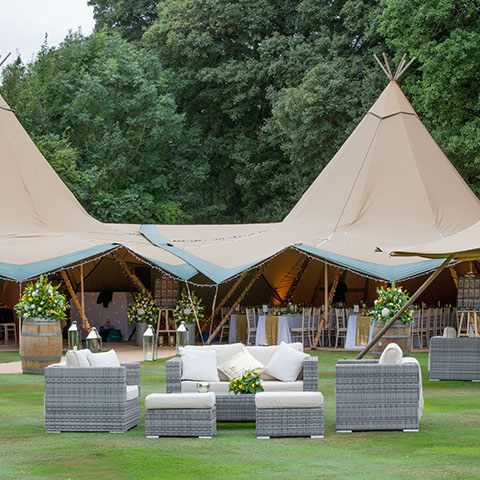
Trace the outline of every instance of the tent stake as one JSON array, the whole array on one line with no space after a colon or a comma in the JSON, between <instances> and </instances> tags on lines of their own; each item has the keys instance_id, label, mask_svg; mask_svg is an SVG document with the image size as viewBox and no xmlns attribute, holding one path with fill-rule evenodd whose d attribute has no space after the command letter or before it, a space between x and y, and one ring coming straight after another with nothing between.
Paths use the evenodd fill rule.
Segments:
<instances>
[{"instance_id":1,"label":"tent stake","mask_svg":"<svg viewBox=\"0 0 480 480\"><path fill-rule=\"evenodd\" d=\"M438 276L442 272L444 268L448 266L454 255L449 255L444 261L437 269L419 288L391 319L378 333L365 348L363 351L361 351L357 357L358 360L364 357L378 341L389 329L397 320L415 301L425 290Z\"/></svg>"}]
</instances>

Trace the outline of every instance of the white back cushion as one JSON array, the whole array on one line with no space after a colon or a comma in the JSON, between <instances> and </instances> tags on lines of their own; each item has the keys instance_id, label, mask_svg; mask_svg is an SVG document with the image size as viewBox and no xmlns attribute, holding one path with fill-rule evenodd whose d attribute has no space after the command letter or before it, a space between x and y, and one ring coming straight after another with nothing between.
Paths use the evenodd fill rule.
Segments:
<instances>
[{"instance_id":1,"label":"white back cushion","mask_svg":"<svg viewBox=\"0 0 480 480\"><path fill-rule=\"evenodd\" d=\"M252 356L258 360L258 361L264 365L267 365L278 348L278 345L271 346L247 346L246 348ZM303 347L302 343L298 342L296 343L292 343L288 345L298 351L303 352Z\"/></svg>"},{"instance_id":2,"label":"white back cushion","mask_svg":"<svg viewBox=\"0 0 480 480\"><path fill-rule=\"evenodd\" d=\"M271 376L279 380L287 382L292 382L296 381L302 369L305 358L308 358L308 355L289 345L284 342L282 342L267 365L266 373Z\"/></svg>"},{"instance_id":3,"label":"white back cushion","mask_svg":"<svg viewBox=\"0 0 480 480\"><path fill-rule=\"evenodd\" d=\"M112 350L105 352L96 353L92 353L87 357L91 367L119 367L120 365L116 352L112 348Z\"/></svg>"},{"instance_id":4,"label":"white back cushion","mask_svg":"<svg viewBox=\"0 0 480 480\"><path fill-rule=\"evenodd\" d=\"M217 345L199 346L185 346L184 349L186 351L200 351L211 350L216 352L217 356L217 366L221 365L229 360L229 359L242 350L244 347L242 343L236 343L234 344ZM227 381L228 377L219 370L218 372L220 380Z\"/></svg>"},{"instance_id":5,"label":"white back cushion","mask_svg":"<svg viewBox=\"0 0 480 480\"><path fill-rule=\"evenodd\" d=\"M66 360L65 365L68 367L82 367L80 368L90 367L90 364L88 358L93 353L88 349L81 350L71 350L67 351L66 356Z\"/></svg>"},{"instance_id":6,"label":"white back cushion","mask_svg":"<svg viewBox=\"0 0 480 480\"><path fill-rule=\"evenodd\" d=\"M403 356L403 352L399 346L395 343L390 343L392 344L388 344L382 353L379 360L379 364L401 364Z\"/></svg>"},{"instance_id":7,"label":"white back cushion","mask_svg":"<svg viewBox=\"0 0 480 480\"><path fill-rule=\"evenodd\" d=\"M453 327L445 327L443 334L443 337L448 338L457 338L457 333L455 328Z\"/></svg>"},{"instance_id":8,"label":"white back cushion","mask_svg":"<svg viewBox=\"0 0 480 480\"><path fill-rule=\"evenodd\" d=\"M248 371L254 371L260 374L266 367L252 356L244 346L239 352L218 366L219 370L225 374L230 379L241 376Z\"/></svg>"},{"instance_id":9,"label":"white back cushion","mask_svg":"<svg viewBox=\"0 0 480 480\"><path fill-rule=\"evenodd\" d=\"M195 349L179 348L182 360L182 380L187 380L213 382L218 382L219 378L217 368L217 354L215 350L211 349Z\"/></svg>"}]
</instances>

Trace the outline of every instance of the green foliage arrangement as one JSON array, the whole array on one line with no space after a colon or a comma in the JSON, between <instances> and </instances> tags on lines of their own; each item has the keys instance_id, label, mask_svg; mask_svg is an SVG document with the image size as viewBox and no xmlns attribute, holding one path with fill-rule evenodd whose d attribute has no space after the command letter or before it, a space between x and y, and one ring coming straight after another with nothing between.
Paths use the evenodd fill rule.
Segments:
<instances>
[{"instance_id":1,"label":"green foliage arrangement","mask_svg":"<svg viewBox=\"0 0 480 480\"><path fill-rule=\"evenodd\" d=\"M34 318L52 320L62 320L66 318L67 301L66 297L63 293L59 292L59 286L55 286L49 282L46 276L42 275L35 283L29 283L26 287L20 301L15 307L15 311L18 316L22 318Z\"/></svg>"},{"instance_id":2,"label":"green foliage arrangement","mask_svg":"<svg viewBox=\"0 0 480 480\"><path fill-rule=\"evenodd\" d=\"M400 287L396 287L394 283L392 286L387 288L381 287L377 289L378 299L375 299L374 306L369 313L376 322L387 323L400 309L409 299L409 294ZM413 307L409 307L399 318L397 321L404 324L408 325L413 322Z\"/></svg>"},{"instance_id":3,"label":"green foliage arrangement","mask_svg":"<svg viewBox=\"0 0 480 480\"><path fill-rule=\"evenodd\" d=\"M183 290L174 308L174 316L176 322L185 321L185 323L194 323L198 319L201 325L205 319L204 309L201 298L197 296L195 292L191 291L189 296L187 291Z\"/></svg>"},{"instance_id":4,"label":"green foliage arrangement","mask_svg":"<svg viewBox=\"0 0 480 480\"><path fill-rule=\"evenodd\" d=\"M129 305L127 314L129 323L133 323L142 322L150 324L156 324L159 309L156 304L151 293L151 292L144 290L135 296L135 301L130 304Z\"/></svg>"},{"instance_id":5,"label":"green foliage arrangement","mask_svg":"<svg viewBox=\"0 0 480 480\"><path fill-rule=\"evenodd\" d=\"M233 378L229 383L229 392L236 394L255 394L264 391L260 376L258 373L251 371L246 371L242 376Z\"/></svg>"}]
</instances>

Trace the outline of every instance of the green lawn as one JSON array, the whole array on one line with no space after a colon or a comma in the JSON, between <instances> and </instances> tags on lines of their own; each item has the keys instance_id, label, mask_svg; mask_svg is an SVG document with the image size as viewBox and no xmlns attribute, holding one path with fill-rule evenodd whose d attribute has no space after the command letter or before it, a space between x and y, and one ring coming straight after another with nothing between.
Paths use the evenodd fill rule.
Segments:
<instances>
[{"instance_id":1,"label":"green lawn","mask_svg":"<svg viewBox=\"0 0 480 480\"><path fill-rule=\"evenodd\" d=\"M480 479L480 384L465 382L428 382L426 368L427 353L416 355L422 364L424 377L425 410L420 433L382 432L335 434L334 366L337 359L344 358L345 354L321 352L319 356L320 389L326 398L326 435L324 440L296 439L256 440L254 424L220 424L217 435L213 440L173 439L145 440L142 425L125 434L45 434L43 428L43 381L41 377L14 375L0 376L0 475L1 479L171 479L378 479ZM165 362L160 361L142 366L142 396L165 390Z\"/></svg>"},{"instance_id":2,"label":"green lawn","mask_svg":"<svg viewBox=\"0 0 480 480\"><path fill-rule=\"evenodd\" d=\"M19 352L11 351L0 351L0 363L11 362L19 361L21 356L17 353Z\"/></svg>"}]
</instances>

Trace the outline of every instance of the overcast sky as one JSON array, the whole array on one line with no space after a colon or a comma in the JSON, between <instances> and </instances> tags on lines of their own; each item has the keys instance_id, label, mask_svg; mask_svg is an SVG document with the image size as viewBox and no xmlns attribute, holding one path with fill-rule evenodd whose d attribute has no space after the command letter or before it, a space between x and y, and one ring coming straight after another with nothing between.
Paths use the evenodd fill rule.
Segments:
<instances>
[{"instance_id":1,"label":"overcast sky","mask_svg":"<svg viewBox=\"0 0 480 480\"><path fill-rule=\"evenodd\" d=\"M9 60L20 54L24 61L30 61L42 45L46 32L48 36L48 45L54 46L61 42L69 30L76 30L80 27L84 34L89 34L92 30L94 25L93 16L93 9L87 5L87 0L0 0L0 59L9 52L13 52Z\"/></svg>"}]
</instances>

